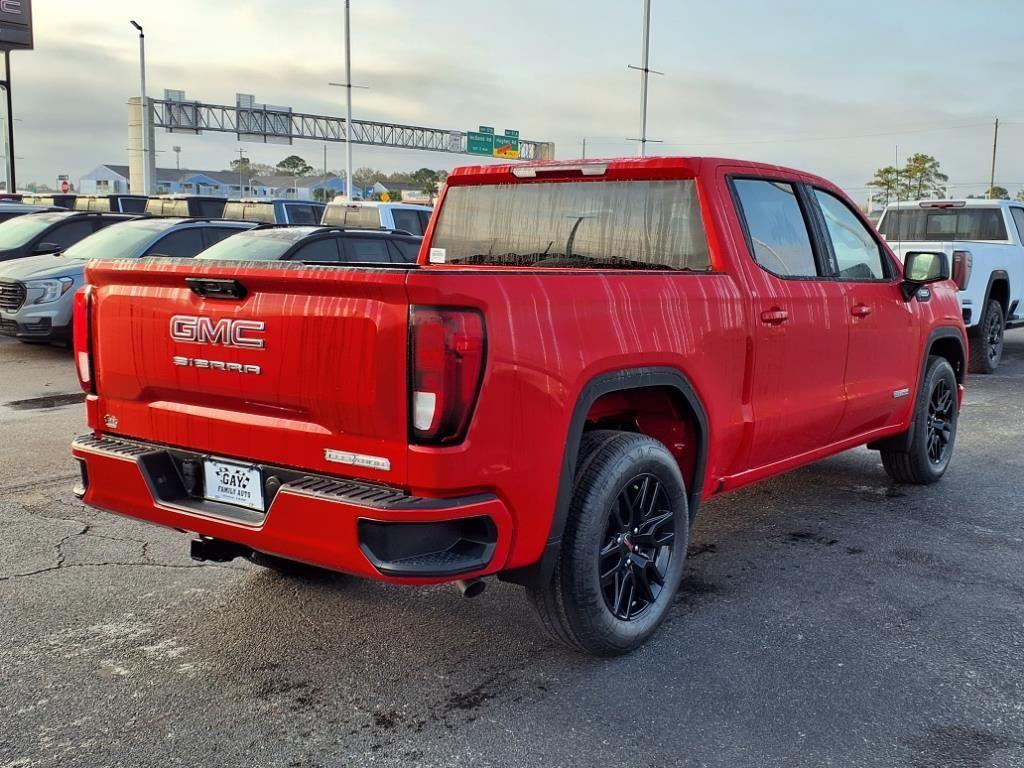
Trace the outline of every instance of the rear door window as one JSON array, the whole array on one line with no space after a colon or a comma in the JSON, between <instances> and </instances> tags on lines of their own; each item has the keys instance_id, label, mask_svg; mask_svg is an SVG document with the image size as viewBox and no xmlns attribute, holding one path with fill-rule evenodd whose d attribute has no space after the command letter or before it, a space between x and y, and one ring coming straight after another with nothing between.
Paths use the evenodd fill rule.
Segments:
<instances>
[{"instance_id":1,"label":"rear door window","mask_svg":"<svg viewBox=\"0 0 1024 768\"><path fill-rule=\"evenodd\" d=\"M286 204L288 223L298 225L314 225L319 224L320 216L313 206L301 204Z\"/></svg>"},{"instance_id":2,"label":"rear door window","mask_svg":"<svg viewBox=\"0 0 1024 768\"><path fill-rule=\"evenodd\" d=\"M403 239L392 239L388 241L392 251L392 261L396 263L415 263L418 257L421 242Z\"/></svg>"},{"instance_id":3,"label":"rear door window","mask_svg":"<svg viewBox=\"0 0 1024 768\"><path fill-rule=\"evenodd\" d=\"M343 242L346 252L346 261L356 263L390 263L391 259L386 240L382 237L350 237L343 238Z\"/></svg>"},{"instance_id":4,"label":"rear door window","mask_svg":"<svg viewBox=\"0 0 1024 768\"><path fill-rule=\"evenodd\" d=\"M422 235L425 230L423 220L420 216L418 211L399 209L394 209L392 213L396 229L402 230L414 235Z\"/></svg>"},{"instance_id":5,"label":"rear door window","mask_svg":"<svg viewBox=\"0 0 1024 768\"><path fill-rule=\"evenodd\" d=\"M197 215L201 217L216 218L222 217L226 201L212 200L195 201L195 206L197 209Z\"/></svg>"},{"instance_id":6,"label":"rear door window","mask_svg":"<svg viewBox=\"0 0 1024 768\"><path fill-rule=\"evenodd\" d=\"M790 183L760 179L736 179L734 185L755 260L768 271L780 277L818 277L819 273L805 216L794 185Z\"/></svg>"},{"instance_id":7,"label":"rear door window","mask_svg":"<svg viewBox=\"0 0 1024 768\"><path fill-rule=\"evenodd\" d=\"M303 245L290 257L290 261L324 262L338 262L341 258L337 238L331 237L326 237L309 242Z\"/></svg>"},{"instance_id":8,"label":"rear door window","mask_svg":"<svg viewBox=\"0 0 1024 768\"><path fill-rule=\"evenodd\" d=\"M191 258L204 249L204 242L200 229L195 227L173 231L163 237L147 249L143 256L152 256L156 255L174 258Z\"/></svg>"}]
</instances>

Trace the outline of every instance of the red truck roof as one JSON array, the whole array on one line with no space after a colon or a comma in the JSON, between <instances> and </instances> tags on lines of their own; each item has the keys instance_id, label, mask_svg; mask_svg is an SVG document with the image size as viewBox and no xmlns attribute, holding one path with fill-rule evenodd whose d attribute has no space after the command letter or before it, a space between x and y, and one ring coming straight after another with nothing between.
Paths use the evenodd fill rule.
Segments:
<instances>
[{"instance_id":1,"label":"red truck roof","mask_svg":"<svg viewBox=\"0 0 1024 768\"><path fill-rule=\"evenodd\" d=\"M466 166L454 169L446 180L451 186L480 184L511 183L530 181L531 174L541 174L548 179L566 176L580 176L587 178L613 180L694 178L701 172L713 171L717 166L741 167L764 176L776 173L784 176L811 179L823 186L834 188L833 184L822 178L780 165L716 157L656 156L652 157L629 157L542 161L534 161L505 164Z\"/></svg>"}]
</instances>

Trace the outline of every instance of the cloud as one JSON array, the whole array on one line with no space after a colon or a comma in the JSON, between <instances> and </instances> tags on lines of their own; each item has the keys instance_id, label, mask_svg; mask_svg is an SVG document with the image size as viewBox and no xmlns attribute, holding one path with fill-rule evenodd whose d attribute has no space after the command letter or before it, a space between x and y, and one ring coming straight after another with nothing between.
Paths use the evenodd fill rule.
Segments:
<instances>
[{"instance_id":1,"label":"cloud","mask_svg":"<svg viewBox=\"0 0 1024 768\"><path fill-rule=\"evenodd\" d=\"M652 64L667 73L650 81L649 136L666 141L651 148L677 154L720 154L794 165L836 179L858 194L876 167L893 162L897 142L903 155L919 150L937 155L954 182L983 182L987 177L992 115L1000 112L1006 121L999 176L1011 189L1024 180L1024 126L1012 126L1013 118L1024 121L1024 81L1007 75L1024 65L1024 53L1014 37L1021 25L994 22L1020 16L1019 0L992 0L981 6L936 0L865 0L860 6L736 0L732 5L656 2L652 35ZM57 173L82 174L101 162L126 162L127 99L138 91L137 37L127 21L135 15L145 25L150 96L172 87L208 102L233 104L236 91L254 94L259 102L291 106L296 111L341 115L344 110L344 92L326 84L344 79L341 4L309 0L192 1L144 4L130 0L85 4L36 0L36 51L13 55L20 179L51 181ZM370 88L353 92L356 118L466 130L482 124L519 129L524 138L555 141L558 157L575 156L588 136L588 154L633 154L639 126L638 74L625 66L638 61L640 28L638 8L610 0L522 0L508 16L469 0L424 3L407 0L353 2L353 80ZM233 135L174 136L158 131L157 146L168 159L171 144L182 145L182 161L192 167L225 168L241 145L254 161L274 163L294 151L319 168L323 147L302 141L291 147L237 143ZM356 163L392 170L430 165L443 168L478 160L460 156L356 146ZM897 41L947 39L954 30L987 31L985 50L956 61ZM329 166L341 165L342 145L330 145Z\"/></svg>"}]
</instances>

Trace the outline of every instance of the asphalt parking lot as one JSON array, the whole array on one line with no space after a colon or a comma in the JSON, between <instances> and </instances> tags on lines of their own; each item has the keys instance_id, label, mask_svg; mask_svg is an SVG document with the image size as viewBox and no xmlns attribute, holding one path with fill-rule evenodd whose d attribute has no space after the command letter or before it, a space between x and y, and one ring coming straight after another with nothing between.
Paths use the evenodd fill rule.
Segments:
<instances>
[{"instance_id":1,"label":"asphalt parking lot","mask_svg":"<svg viewBox=\"0 0 1024 768\"><path fill-rule=\"evenodd\" d=\"M625 659L595 660L553 646L535 625L521 590L493 581L480 599L464 601L451 587L413 590L331 577L285 578L245 563L198 565L188 559L187 536L85 508L71 495L74 469L67 445L85 426L69 351L0 340L0 711L0 766L343 766L388 765L557 766L1024 766L1024 448L1024 330L1007 335L1007 359L997 375L971 378L954 463L944 482L926 489L891 485L875 454L860 449L706 505L694 531L684 591L666 625L647 646Z\"/></svg>"}]
</instances>

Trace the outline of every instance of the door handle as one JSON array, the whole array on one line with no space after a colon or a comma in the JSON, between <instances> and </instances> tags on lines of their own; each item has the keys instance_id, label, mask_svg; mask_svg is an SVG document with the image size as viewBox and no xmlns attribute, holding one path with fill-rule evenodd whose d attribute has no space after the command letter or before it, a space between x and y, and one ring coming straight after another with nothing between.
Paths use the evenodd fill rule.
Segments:
<instances>
[{"instance_id":1,"label":"door handle","mask_svg":"<svg viewBox=\"0 0 1024 768\"><path fill-rule=\"evenodd\" d=\"M870 306L863 304L858 304L852 307L851 312L852 315L859 318L866 318L872 313L872 309Z\"/></svg>"},{"instance_id":2,"label":"door handle","mask_svg":"<svg viewBox=\"0 0 1024 768\"><path fill-rule=\"evenodd\" d=\"M786 322L789 318L788 312L777 307L773 307L772 309L763 311L760 316L762 322L769 325L780 325Z\"/></svg>"}]
</instances>

